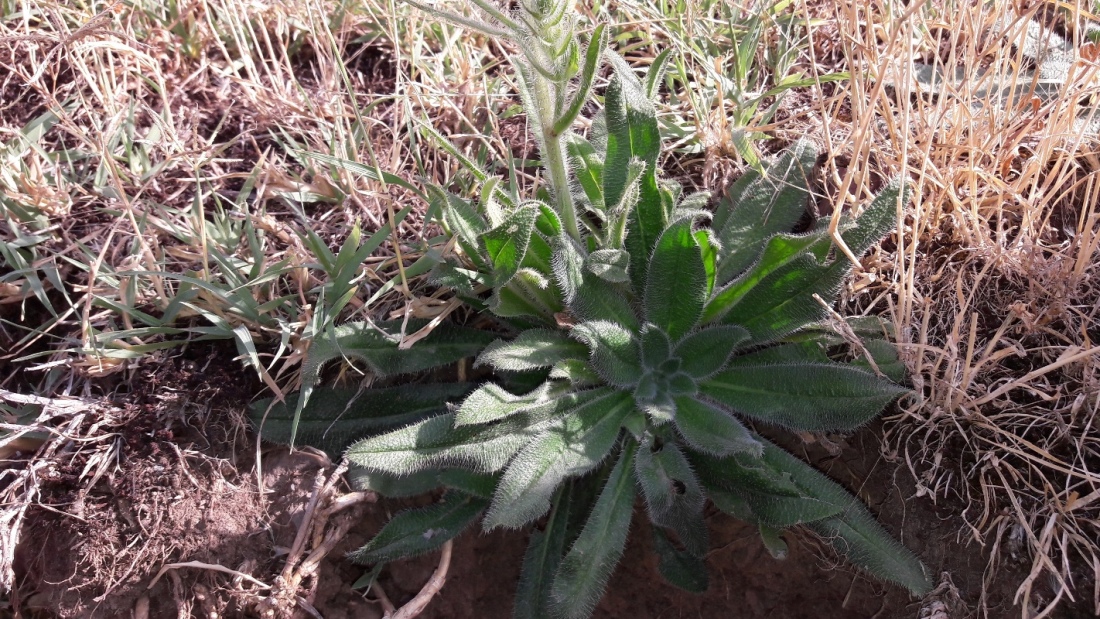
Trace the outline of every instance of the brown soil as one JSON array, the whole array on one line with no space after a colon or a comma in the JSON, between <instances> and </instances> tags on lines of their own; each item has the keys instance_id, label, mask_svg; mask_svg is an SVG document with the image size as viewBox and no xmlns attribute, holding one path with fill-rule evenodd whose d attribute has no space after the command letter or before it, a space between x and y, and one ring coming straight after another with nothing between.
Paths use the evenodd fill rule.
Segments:
<instances>
[{"instance_id":1,"label":"brown soil","mask_svg":"<svg viewBox=\"0 0 1100 619\"><path fill-rule=\"evenodd\" d=\"M85 448L57 466L59 474L44 486L40 504L28 515L17 562L18 587L1 617L251 617L266 592L244 579L195 566L171 570L149 587L163 564L194 561L233 569L270 584L282 570L319 470L330 465L324 457L272 447L263 453L264 498L257 492L252 438L240 431L246 394L257 389L232 360L211 350L194 350L185 357L165 360L121 400L125 412L113 425L115 456L94 485L79 477L104 449ZM860 493L888 529L919 554L934 572L950 574L934 599L914 600L900 588L871 580L836 559L807 532L788 532L789 556L781 562L770 557L752 528L715 511L710 517L713 550L707 558L712 584L704 595L687 594L664 583L658 575L644 516L638 516L623 560L594 616L610 618L752 618L931 617L949 619L977 616L987 555L959 535L958 503L915 499L910 477L879 457L878 431L868 430L838 443L810 445L787 441L786 446ZM456 540L447 584L422 616L430 618L509 617L527 533L469 531ZM343 559L343 555L366 542L394 512L430 499L373 504L322 564L318 580L306 579L300 592L325 619L382 617L379 603L350 587L366 570ZM396 606L412 598L436 568L437 553L388 565L378 582ZM1008 558L987 592L987 617L1019 617L1021 612L1011 604L1016 584L1025 574ZM1087 616L1066 608L1062 617Z\"/></svg>"}]
</instances>

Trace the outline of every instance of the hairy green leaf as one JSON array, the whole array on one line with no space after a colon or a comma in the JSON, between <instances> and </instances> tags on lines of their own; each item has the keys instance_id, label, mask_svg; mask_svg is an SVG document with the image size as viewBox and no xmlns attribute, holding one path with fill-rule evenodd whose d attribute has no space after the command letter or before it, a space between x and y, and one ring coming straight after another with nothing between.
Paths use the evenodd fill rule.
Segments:
<instances>
[{"instance_id":1,"label":"hairy green leaf","mask_svg":"<svg viewBox=\"0 0 1100 619\"><path fill-rule=\"evenodd\" d=\"M704 312L703 321L708 322L720 318L767 277L802 257L804 261L809 260L805 255L814 245L823 246L829 242L824 231L815 234L797 235L778 234L769 239L760 258L744 273L728 285L723 288L708 301Z\"/></svg>"},{"instance_id":2,"label":"hairy green leaf","mask_svg":"<svg viewBox=\"0 0 1100 619\"><path fill-rule=\"evenodd\" d=\"M690 553L678 549L668 537L663 528L652 526L654 547L658 557L658 571L670 584L687 591L694 593L702 593L706 591L709 585L709 576L703 559Z\"/></svg>"},{"instance_id":3,"label":"hairy green leaf","mask_svg":"<svg viewBox=\"0 0 1100 619\"><path fill-rule=\"evenodd\" d=\"M919 597L928 593L932 585L928 571L911 552L895 540L860 506L854 506L842 514L811 523L810 527L820 535L839 553L859 567L879 578L895 582L905 587L914 595Z\"/></svg>"},{"instance_id":4,"label":"hairy green leaf","mask_svg":"<svg viewBox=\"0 0 1100 619\"><path fill-rule=\"evenodd\" d=\"M637 343L632 331L619 324L608 321L597 320L582 323L573 327L572 336L585 343L590 351L590 366L610 384L619 387L630 387L636 384L642 374L642 370L638 357Z\"/></svg>"},{"instance_id":5,"label":"hairy green leaf","mask_svg":"<svg viewBox=\"0 0 1100 619\"><path fill-rule=\"evenodd\" d=\"M587 357L588 351L584 345L570 338L562 332L546 329L530 329L523 332L512 341L498 340L487 346L475 361L475 367L489 365L498 370L521 371L553 366L563 360Z\"/></svg>"},{"instance_id":6,"label":"hairy green leaf","mask_svg":"<svg viewBox=\"0 0 1100 619\"><path fill-rule=\"evenodd\" d=\"M379 327L366 323L351 323L334 328L313 340L302 366L302 386L290 430L289 444L294 444L302 411L320 377L320 373L326 363L339 358L355 358L364 361L373 373L379 376L413 373L451 364L463 358L475 355L492 340L492 336L483 331L446 324L441 325L410 349L400 351L396 338L391 339L378 330L392 325L385 324ZM421 321L410 321L406 328L418 329L426 323Z\"/></svg>"},{"instance_id":7,"label":"hairy green leaf","mask_svg":"<svg viewBox=\"0 0 1100 619\"><path fill-rule=\"evenodd\" d=\"M510 213L500 225L486 232L479 237L491 264L495 286L503 286L516 274L525 256L535 228L535 222L540 213L536 204L527 204Z\"/></svg>"},{"instance_id":8,"label":"hairy green leaf","mask_svg":"<svg viewBox=\"0 0 1100 619\"><path fill-rule=\"evenodd\" d=\"M553 580L565 551L568 535L571 506L572 486L567 484L559 489L554 499L550 514L543 530L532 532L523 561L519 583L517 587L514 612L514 619L544 619L550 615L549 602Z\"/></svg>"},{"instance_id":9,"label":"hairy green leaf","mask_svg":"<svg viewBox=\"0 0 1100 619\"><path fill-rule=\"evenodd\" d=\"M403 475L426 469L447 466L461 467L480 472L493 472L499 470L531 439L540 434L549 420L573 410L587 401L609 394L610 389L594 389L564 395L494 423L489 424L454 427L455 417L453 413L444 414L386 434L369 438L352 445L346 454L352 463L373 470Z\"/></svg>"},{"instance_id":10,"label":"hairy green leaf","mask_svg":"<svg viewBox=\"0 0 1100 619\"><path fill-rule=\"evenodd\" d=\"M795 429L813 431L854 429L872 419L889 403L908 390L857 368L835 364L806 364L733 366L699 384L701 393L742 414Z\"/></svg>"},{"instance_id":11,"label":"hairy green leaf","mask_svg":"<svg viewBox=\"0 0 1100 619\"><path fill-rule=\"evenodd\" d=\"M605 484L580 534L560 564L551 592L551 599L556 609L555 614L566 619L584 619L589 617L602 595L608 581L624 550L635 498L634 482L632 474L635 442L628 441Z\"/></svg>"},{"instance_id":12,"label":"hairy green leaf","mask_svg":"<svg viewBox=\"0 0 1100 619\"><path fill-rule=\"evenodd\" d=\"M492 383L486 383L469 395L457 410L455 420L455 427L492 422L523 411L547 401L552 387L551 383L545 383L529 393L522 395L515 395Z\"/></svg>"},{"instance_id":13,"label":"hairy green leaf","mask_svg":"<svg viewBox=\"0 0 1100 619\"><path fill-rule=\"evenodd\" d=\"M744 294L722 319L725 324L736 324L748 330L752 336L751 344L761 344L771 342L825 318L828 314L827 310L814 296L833 300L851 266L844 260L837 260L827 266L820 266L812 256L803 255L767 276Z\"/></svg>"},{"instance_id":14,"label":"hairy green leaf","mask_svg":"<svg viewBox=\"0 0 1100 619\"><path fill-rule=\"evenodd\" d=\"M692 233L690 220L683 220L671 226L659 237L650 261L645 291L644 307L647 321L661 327L673 341L679 340L695 326L702 314L706 291L706 274L700 249Z\"/></svg>"},{"instance_id":15,"label":"hairy green leaf","mask_svg":"<svg viewBox=\"0 0 1100 619\"><path fill-rule=\"evenodd\" d=\"M378 389L345 389L323 388L314 390L312 396L300 413L297 442L320 449L336 459L343 450L356 439L413 423L446 410L447 402L459 399L468 393L473 385L468 383L450 383L446 384L410 384ZM283 402L272 403L270 398L251 404L249 416L265 441L288 444L300 394L292 394Z\"/></svg>"},{"instance_id":16,"label":"hairy green leaf","mask_svg":"<svg viewBox=\"0 0 1100 619\"><path fill-rule=\"evenodd\" d=\"M718 263L717 283L721 286L732 279L753 263L763 247L763 243L774 234L790 231L805 213L808 196L808 182L818 155L809 141L799 141L766 169L767 174L762 176L753 171L748 172L731 187L728 198L720 202L715 212L713 224L722 249Z\"/></svg>"},{"instance_id":17,"label":"hairy green leaf","mask_svg":"<svg viewBox=\"0 0 1100 619\"><path fill-rule=\"evenodd\" d=\"M722 325L703 329L689 335L678 343L673 354L682 360L681 370L697 379L707 378L723 368L738 346L749 339L749 333L740 327L729 325Z\"/></svg>"},{"instance_id":18,"label":"hairy green leaf","mask_svg":"<svg viewBox=\"0 0 1100 619\"><path fill-rule=\"evenodd\" d=\"M604 165L602 155L594 146L582 137L573 133L568 133L564 138L569 162L580 187L588 201L591 208L601 212L605 208L603 192L603 173Z\"/></svg>"},{"instance_id":19,"label":"hairy green leaf","mask_svg":"<svg viewBox=\"0 0 1100 619\"><path fill-rule=\"evenodd\" d=\"M635 473L646 500L647 509L653 523L674 530L687 550L695 556L703 556L709 548L707 530L702 516L706 498L698 481L687 460L675 443L668 442L655 450L645 447L640 448L635 459Z\"/></svg>"},{"instance_id":20,"label":"hairy green leaf","mask_svg":"<svg viewBox=\"0 0 1100 619\"><path fill-rule=\"evenodd\" d=\"M542 516L550 507L550 500L557 487L567 478L581 475L593 469L605 458L618 437L623 419L633 408L633 403L627 393L615 392L585 404L573 412L551 422L509 464L498 486L484 524L487 530L497 527L517 528Z\"/></svg>"},{"instance_id":21,"label":"hairy green leaf","mask_svg":"<svg viewBox=\"0 0 1100 619\"><path fill-rule=\"evenodd\" d=\"M762 448L743 425L730 414L707 403L691 397L675 397L676 411L675 421L677 429L692 448L712 455L723 456L739 452L759 454Z\"/></svg>"},{"instance_id":22,"label":"hairy green leaf","mask_svg":"<svg viewBox=\"0 0 1100 619\"><path fill-rule=\"evenodd\" d=\"M363 547L348 556L353 562L368 564L419 555L440 547L448 540L452 539L473 523L486 507L486 500L458 493L449 493L439 502L429 507L405 511L398 514L385 525L382 530Z\"/></svg>"},{"instance_id":23,"label":"hairy green leaf","mask_svg":"<svg viewBox=\"0 0 1100 619\"><path fill-rule=\"evenodd\" d=\"M628 281L629 255L626 251L613 249L605 249L593 252L589 255L586 265L588 271L603 280L614 283L622 283Z\"/></svg>"}]
</instances>

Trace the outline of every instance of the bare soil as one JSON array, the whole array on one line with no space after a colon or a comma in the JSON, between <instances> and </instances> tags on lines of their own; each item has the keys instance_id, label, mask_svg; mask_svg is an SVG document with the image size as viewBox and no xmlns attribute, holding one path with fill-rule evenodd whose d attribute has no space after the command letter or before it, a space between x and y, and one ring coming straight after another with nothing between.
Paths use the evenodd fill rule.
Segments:
<instances>
[{"instance_id":1,"label":"bare soil","mask_svg":"<svg viewBox=\"0 0 1100 619\"><path fill-rule=\"evenodd\" d=\"M153 371L130 377L131 392L114 394L124 413L109 430L113 450L92 447L74 452L44 488L40 503L28 516L17 558L17 588L0 617L82 618L87 617L251 617L268 592L248 579L209 569L220 565L270 585L282 571L319 471L333 467L323 456L266 446L262 453L263 495L258 491L253 436L243 430L243 409L258 387L221 346L208 346L161 360ZM688 594L664 583L657 572L645 516L636 518L625 556L594 616L609 618L827 618L858 617L952 619L977 616L988 555L960 534L959 502L915 497L911 477L881 458L877 427L847 438L805 443L787 436L785 445L861 495L886 527L942 576L942 586L926 600L915 600L898 587L873 581L838 560L811 534L795 530L785 535L791 550L785 560L772 559L753 528L714 510L709 517L713 549L707 558L712 580L705 595ZM430 618L509 617L527 533L468 531L456 540L447 584L421 616ZM424 496L413 500L384 500L369 506L320 567L320 578L305 580L299 593L324 619L383 617L376 597L351 588L367 569L343 560L343 555L366 542L396 511L432 500ZM437 566L438 553L388 565L377 583L396 606L414 597ZM1005 554L999 573L987 584L987 617L1020 617L1011 601L1024 564ZM168 571L158 580L154 579L164 564L200 562ZM1066 607L1061 617L1084 617L1086 610ZM93 484L85 470L104 469ZM96 460L106 452L113 458L106 466Z\"/></svg>"}]
</instances>

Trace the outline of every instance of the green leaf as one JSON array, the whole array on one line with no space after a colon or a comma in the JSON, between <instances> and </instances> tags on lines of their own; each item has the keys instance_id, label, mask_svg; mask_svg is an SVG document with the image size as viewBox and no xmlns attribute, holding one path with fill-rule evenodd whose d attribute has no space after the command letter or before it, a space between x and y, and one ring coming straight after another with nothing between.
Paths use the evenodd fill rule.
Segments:
<instances>
[{"instance_id":1,"label":"green leaf","mask_svg":"<svg viewBox=\"0 0 1100 619\"><path fill-rule=\"evenodd\" d=\"M659 237L651 258L646 282L644 308L647 321L661 327L673 341L679 340L695 326L702 314L706 291L706 274L700 250L691 231L691 221L685 220L672 225Z\"/></svg>"},{"instance_id":2,"label":"green leaf","mask_svg":"<svg viewBox=\"0 0 1100 619\"><path fill-rule=\"evenodd\" d=\"M555 578L551 593L551 606L553 615L567 619L587 619L602 596L608 581L624 550L635 498L634 482L632 474L635 442L628 441L605 484L580 534L562 561Z\"/></svg>"},{"instance_id":3,"label":"green leaf","mask_svg":"<svg viewBox=\"0 0 1100 619\"><path fill-rule=\"evenodd\" d=\"M748 330L752 336L751 344L761 344L771 342L825 318L828 310L815 299L814 295L830 300L834 299L844 278L850 270L850 263L840 258L827 267L820 266L812 256L804 255L767 276L743 295L721 320L727 324L736 324Z\"/></svg>"},{"instance_id":4,"label":"green leaf","mask_svg":"<svg viewBox=\"0 0 1100 619\"><path fill-rule=\"evenodd\" d=\"M396 475L369 470L356 466L351 466L347 474L348 481L352 488L361 491L372 491L389 498L402 498L416 496L430 492L443 485L439 478L440 470L430 469L407 475Z\"/></svg>"},{"instance_id":5,"label":"green leaf","mask_svg":"<svg viewBox=\"0 0 1100 619\"><path fill-rule=\"evenodd\" d=\"M702 401L689 397L675 397L676 411L675 422L678 430L692 448L716 456L724 456L740 452L759 454L762 448L760 444L738 420L728 413Z\"/></svg>"},{"instance_id":6,"label":"green leaf","mask_svg":"<svg viewBox=\"0 0 1100 619\"><path fill-rule=\"evenodd\" d=\"M786 541L780 536L781 530L762 524L759 527L760 536L762 541L772 557L778 560L786 559L788 552L788 547Z\"/></svg>"},{"instance_id":7,"label":"green leaf","mask_svg":"<svg viewBox=\"0 0 1100 619\"><path fill-rule=\"evenodd\" d=\"M588 271L603 280L614 283L622 283L629 280L628 268L630 255L625 251L613 249L603 249L591 253L586 263Z\"/></svg>"},{"instance_id":8,"label":"green leaf","mask_svg":"<svg viewBox=\"0 0 1100 619\"><path fill-rule=\"evenodd\" d=\"M573 240L565 235L556 238L556 249L554 259L554 269L555 279L561 289L563 298L568 305L573 315L580 320L606 320L616 322L628 328L637 328L638 322L630 303L618 292L612 284L596 277L584 269L585 258L581 250Z\"/></svg>"},{"instance_id":9,"label":"green leaf","mask_svg":"<svg viewBox=\"0 0 1100 619\"><path fill-rule=\"evenodd\" d=\"M730 325L703 328L687 336L678 343L673 354L683 360L681 370L697 379L703 379L712 375L724 367L729 359L736 351L738 346L749 339L749 333L740 327Z\"/></svg>"},{"instance_id":10,"label":"green leaf","mask_svg":"<svg viewBox=\"0 0 1100 619\"><path fill-rule=\"evenodd\" d=\"M604 51L607 47L609 37L606 31L606 24L599 24L593 32L585 54L585 60L577 90L573 93L573 97L570 104L561 117L554 122L553 133L560 135L567 132L580 112L582 107L589 101L594 80L597 71Z\"/></svg>"},{"instance_id":11,"label":"green leaf","mask_svg":"<svg viewBox=\"0 0 1100 619\"><path fill-rule=\"evenodd\" d=\"M552 366L563 360L586 357L589 351L584 345L570 338L560 331L545 329L528 329L511 341L498 340L486 347L473 366L489 365L498 370L522 371Z\"/></svg>"},{"instance_id":12,"label":"green leaf","mask_svg":"<svg viewBox=\"0 0 1100 619\"><path fill-rule=\"evenodd\" d=\"M667 62L671 55L672 49L668 48L659 53L653 60L647 72L646 78L645 89L646 96L651 100L656 99L666 68Z\"/></svg>"},{"instance_id":13,"label":"green leaf","mask_svg":"<svg viewBox=\"0 0 1100 619\"><path fill-rule=\"evenodd\" d=\"M907 374L907 369L904 363L900 360L896 349L891 343L881 339L869 339L863 341L864 347L870 355L878 369L887 377L893 381L899 383L905 381ZM861 357L851 362L853 366L870 371L874 371L870 364L865 358Z\"/></svg>"},{"instance_id":14,"label":"green leaf","mask_svg":"<svg viewBox=\"0 0 1100 619\"><path fill-rule=\"evenodd\" d=\"M700 392L735 411L771 423L779 424L792 429L815 431L855 429L873 418L888 404L908 390L859 369L841 364L797 364L746 366L734 366L699 384Z\"/></svg>"},{"instance_id":15,"label":"green leaf","mask_svg":"<svg viewBox=\"0 0 1100 619\"><path fill-rule=\"evenodd\" d=\"M639 350L642 363L647 370L658 370L664 364L670 360L671 354L671 345L667 336L658 326L648 324L643 327L639 340Z\"/></svg>"},{"instance_id":16,"label":"green leaf","mask_svg":"<svg viewBox=\"0 0 1100 619\"><path fill-rule=\"evenodd\" d=\"M820 535L839 553L856 565L877 577L897 583L905 587L915 596L923 596L931 590L932 583L928 571L912 553L889 535L862 507L858 506L832 517L808 525Z\"/></svg>"},{"instance_id":17,"label":"green leaf","mask_svg":"<svg viewBox=\"0 0 1100 619\"><path fill-rule=\"evenodd\" d=\"M348 556L352 561L367 564L420 555L440 547L447 541L455 537L476 520L485 508L487 501L458 493L447 493L440 502L426 508L405 511L398 514L385 525L382 530L363 547Z\"/></svg>"},{"instance_id":18,"label":"green leaf","mask_svg":"<svg viewBox=\"0 0 1100 619\"><path fill-rule=\"evenodd\" d=\"M503 286L516 274L526 254L535 226L535 222L540 212L536 204L528 204L513 211L500 225L481 235L480 239L491 263L494 286Z\"/></svg>"},{"instance_id":19,"label":"green leaf","mask_svg":"<svg viewBox=\"0 0 1100 619\"><path fill-rule=\"evenodd\" d=\"M605 208L603 192L603 175L604 165L602 156L591 143L574 133L568 133L564 138L569 164L580 187L592 208L601 212Z\"/></svg>"},{"instance_id":20,"label":"green leaf","mask_svg":"<svg viewBox=\"0 0 1100 619\"><path fill-rule=\"evenodd\" d=\"M637 345L632 331L617 323L597 320L578 324L572 329L572 336L585 343L590 351L590 366L610 384L619 387L630 387L636 384L642 373L642 369L639 362Z\"/></svg>"},{"instance_id":21,"label":"green leaf","mask_svg":"<svg viewBox=\"0 0 1100 619\"><path fill-rule=\"evenodd\" d=\"M806 253L814 246L824 246L828 241L825 232L815 234L799 235L776 235L770 238L759 259L751 268L721 290L708 302L704 312L703 321L708 322L720 318L767 277L787 267L800 258L808 265L812 259ZM814 261L809 269L821 270Z\"/></svg>"},{"instance_id":22,"label":"green leaf","mask_svg":"<svg viewBox=\"0 0 1100 619\"><path fill-rule=\"evenodd\" d=\"M455 420L455 427L492 422L523 411L548 401L551 385L547 383L524 395L515 395L492 383L486 383L469 395L457 410Z\"/></svg>"},{"instance_id":23,"label":"green leaf","mask_svg":"<svg viewBox=\"0 0 1100 619\"><path fill-rule=\"evenodd\" d=\"M568 381L575 387L601 384L602 380L598 374L591 370L586 361L575 359L568 359L555 364L550 373L549 377L552 379L559 379Z\"/></svg>"},{"instance_id":24,"label":"green leaf","mask_svg":"<svg viewBox=\"0 0 1100 619\"><path fill-rule=\"evenodd\" d=\"M395 387L376 389L316 389L302 410L299 420L297 441L299 445L307 445L323 450L335 459L353 441L362 437L410 424L445 411L448 402L462 398L473 386L468 383L444 384L408 384ZM288 445L300 394L292 394L283 402L272 403L271 399L260 400L250 406L250 418L264 440Z\"/></svg>"},{"instance_id":25,"label":"green leaf","mask_svg":"<svg viewBox=\"0 0 1100 619\"><path fill-rule=\"evenodd\" d=\"M302 411L320 377L320 373L326 363L339 358L355 358L364 361L376 376L398 375L422 371L454 363L463 358L475 355L493 339L492 335L483 331L446 324L441 325L414 346L406 350L399 350L397 342L376 330L392 325L384 324L377 328L367 323L351 323L334 328L312 341L302 368L302 387L290 429L289 444L294 444ZM426 322L412 321L406 326L411 330L420 329Z\"/></svg>"},{"instance_id":26,"label":"green leaf","mask_svg":"<svg viewBox=\"0 0 1100 619\"><path fill-rule=\"evenodd\" d=\"M633 403L627 393L615 392L585 404L573 412L551 422L539 435L520 451L508 466L499 484L483 526L488 530L498 527L517 528L542 516L549 509L552 494L565 479L581 475L595 468L607 455L618 438L623 418L633 409Z\"/></svg>"},{"instance_id":27,"label":"green leaf","mask_svg":"<svg viewBox=\"0 0 1100 619\"><path fill-rule=\"evenodd\" d=\"M709 548L708 535L702 516L706 498L700 485L687 460L675 443L667 442L654 449L643 447L638 451L635 461L635 472L646 500L647 509L652 523L674 530L689 553L702 557Z\"/></svg>"},{"instance_id":28,"label":"green leaf","mask_svg":"<svg viewBox=\"0 0 1100 619\"><path fill-rule=\"evenodd\" d=\"M652 526L654 547L658 557L658 571L670 584L692 593L704 593L709 587L709 576L703 559L692 554L676 548L663 529Z\"/></svg>"},{"instance_id":29,"label":"green leaf","mask_svg":"<svg viewBox=\"0 0 1100 619\"><path fill-rule=\"evenodd\" d=\"M843 507L841 511L827 518L811 521L810 525L841 553L858 566L878 577L901 584L918 596L925 594L931 587L928 571L915 556L890 536L877 524L864 505L839 485L785 451L763 440L765 447L765 458L772 467L789 471L791 478L807 496Z\"/></svg>"},{"instance_id":30,"label":"green leaf","mask_svg":"<svg viewBox=\"0 0 1100 619\"><path fill-rule=\"evenodd\" d=\"M666 224L666 217L657 180L657 158L660 152L660 135L655 109L643 86L627 63L617 54L609 52L608 57L615 72L611 79L605 96L606 144L603 184L604 203L609 206L619 204L629 187L629 172L631 163L637 159L646 165L638 186L638 200L630 217L625 245L631 256L632 271L631 276L637 290L643 290L651 250Z\"/></svg>"},{"instance_id":31,"label":"green leaf","mask_svg":"<svg viewBox=\"0 0 1100 619\"><path fill-rule=\"evenodd\" d=\"M887 184L872 201L851 226L851 229L844 231L842 237L854 255L860 257L880 241L887 234L896 227L899 198L903 206L910 200L911 192L901 177L896 177Z\"/></svg>"},{"instance_id":32,"label":"green leaf","mask_svg":"<svg viewBox=\"0 0 1100 619\"><path fill-rule=\"evenodd\" d=\"M571 485L565 484L556 494L550 514L543 530L532 532L524 557L519 582L517 586L514 613L514 619L543 619L549 615L550 593L554 578L563 557L567 540L572 500Z\"/></svg>"},{"instance_id":33,"label":"green leaf","mask_svg":"<svg viewBox=\"0 0 1100 619\"><path fill-rule=\"evenodd\" d=\"M609 205L619 204L627 188L628 169L632 160L637 159L645 163L648 176L653 176L655 164L660 151L660 137L655 108L629 66L616 54L609 52L615 72L609 83L605 96L605 112L608 132L604 162L603 188L604 204Z\"/></svg>"},{"instance_id":34,"label":"green leaf","mask_svg":"<svg viewBox=\"0 0 1100 619\"><path fill-rule=\"evenodd\" d=\"M542 432L549 420L576 409L581 404L609 393L609 389L594 389L560 396L545 403L491 424L454 427L455 415L451 413L438 416L398 430L363 440L351 446L346 455L352 463L372 470L404 475L430 468L452 466L487 473L499 470L527 443Z\"/></svg>"},{"instance_id":35,"label":"green leaf","mask_svg":"<svg viewBox=\"0 0 1100 619\"><path fill-rule=\"evenodd\" d=\"M477 211L469 201L440 189L435 192L437 199L441 198L446 207L443 211L443 221L457 239L465 255L482 271L488 271L488 264L480 252L479 237L488 230L488 223Z\"/></svg>"},{"instance_id":36,"label":"green leaf","mask_svg":"<svg viewBox=\"0 0 1100 619\"><path fill-rule=\"evenodd\" d=\"M748 172L732 186L728 197L720 202L715 212L713 227L717 232L722 251L718 261L717 285L725 284L751 265L759 254L765 241L776 233L790 231L804 215L809 194L808 184L818 154L810 142L804 140L798 142L766 169L767 174L762 176L753 171Z\"/></svg>"},{"instance_id":37,"label":"green leaf","mask_svg":"<svg viewBox=\"0 0 1100 619\"><path fill-rule=\"evenodd\" d=\"M706 275L706 298L710 298L716 285L717 269L717 263L720 251L720 247L713 233L710 229L702 229L694 233L696 241L700 248L701 254Z\"/></svg>"}]
</instances>

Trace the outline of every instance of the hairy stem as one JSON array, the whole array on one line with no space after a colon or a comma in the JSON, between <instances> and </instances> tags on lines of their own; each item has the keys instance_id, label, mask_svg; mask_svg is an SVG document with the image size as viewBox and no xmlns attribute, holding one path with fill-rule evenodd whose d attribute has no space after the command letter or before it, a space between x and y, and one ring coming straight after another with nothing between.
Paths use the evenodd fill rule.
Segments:
<instances>
[{"instance_id":1,"label":"hairy stem","mask_svg":"<svg viewBox=\"0 0 1100 619\"><path fill-rule=\"evenodd\" d=\"M556 202L556 209L568 234L578 241L581 240L577 217L569 185L568 169L563 154L563 147L560 134L555 131L555 125L557 118L557 101L548 79L537 72L532 72L534 77L533 95L537 102L539 128L543 137L544 151L541 155L550 177L551 188Z\"/></svg>"}]
</instances>

